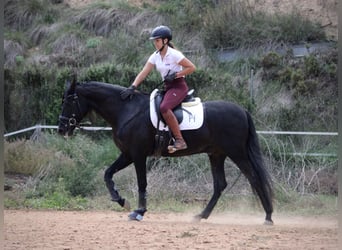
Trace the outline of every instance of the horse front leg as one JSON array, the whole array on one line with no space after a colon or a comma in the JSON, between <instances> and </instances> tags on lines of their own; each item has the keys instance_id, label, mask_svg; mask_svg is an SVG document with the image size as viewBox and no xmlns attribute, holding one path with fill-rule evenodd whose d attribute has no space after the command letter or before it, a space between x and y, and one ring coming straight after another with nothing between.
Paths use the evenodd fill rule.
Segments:
<instances>
[{"instance_id":1,"label":"horse front leg","mask_svg":"<svg viewBox=\"0 0 342 250\"><path fill-rule=\"evenodd\" d=\"M115 188L115 184L113 180L113 175L119 171L123 169L133 162L132 161L126 158L124 154L121 154L118 158L111 166L106 169L104 177L104 181L105 181L107 189L108 189L111 196L111 200L117 202L120 206L126 208L124 209L130 210L130 206L129 202L120 196L118 191Z\"/></svg>"},{"instance_id":2,"label":"horse front leg","mask_svg":"<svg viewBox=\"0 0 342 250\"><path fill-rule=\"evenodd\" d=\"M137 177L138 187L138 196L139 194L138 201L138 209L134 210L129 216L129 219L141 221L142 220L144 215L147 210L147 194L146 189L147 185L146 168L146 157L142 157L144 158L135 161L135 168Z\"/></svg>"},{"instance_id":3,"label":"horse front leg","mask_svg":"<svg viewBox=\"0 0 342 250\"><path fill-rule=\"evenodd\" d=\"M223 190L226 188L227 184L225 177L224 166L225 156L221 155L209 155L210 162L211 164L211 168L213 179L214 191L212 196L209 202L203 211L198 215L196 215L194 219L199 222L201 219L207 219L211 213L220 197Z\"/></svg>"}]
</instances>

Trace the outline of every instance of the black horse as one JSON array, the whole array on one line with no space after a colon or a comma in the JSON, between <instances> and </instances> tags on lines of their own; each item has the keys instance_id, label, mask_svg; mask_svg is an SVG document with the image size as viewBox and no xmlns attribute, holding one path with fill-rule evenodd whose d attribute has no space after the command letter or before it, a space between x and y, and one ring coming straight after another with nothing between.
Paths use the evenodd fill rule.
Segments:
<instances>
[{"instance_id":1,"label":"black horse","mask_svg":"<svg viewBox=\"0 0 342 250\"><path fill-rule=\"evenodd\" d=\"M79 126L81 121L90 111L94 111L104 118L112 128L114 142L121 152L118 158L105 172L104 179L112 200L117 202L123 207L130 209L129 203L119 195L112 178L114 174L133 163L136 171L139 197L138 209L129 214L129 218L135 220L141 220L147 210L146 201L146 189L147 185L146 174L146 163L147 157L155 154L156 150L155 140L156 130L151 123L149 113L150 101L149 96L137 91L132 99L121 100L120 93L125 87L99 82L88 82L80 84L73 80L64 94L62 112L59 119L59 133L63 135L72 135L74 129ZM272 199L273 195L271 179L264 166L256 132L251 116L247 111L235 104L223 101L209 101L203 103L204 113L204 123L200 128L193 130L186 130L182 132L189 148L170 154L167 149L167 145L170 138L169 132L165 134L166 142L161 151L161 156L176 157L201 153L207 153L209 157L213 179L214 192L209 202L203 211L194 218L199 220L208 218L227 184L224 171L224 162L227 156L236 164L248 180L253 190L259 197L266 213L265 224L274 224L271 217L273 212Z\"/></svg>"}]
</instances>

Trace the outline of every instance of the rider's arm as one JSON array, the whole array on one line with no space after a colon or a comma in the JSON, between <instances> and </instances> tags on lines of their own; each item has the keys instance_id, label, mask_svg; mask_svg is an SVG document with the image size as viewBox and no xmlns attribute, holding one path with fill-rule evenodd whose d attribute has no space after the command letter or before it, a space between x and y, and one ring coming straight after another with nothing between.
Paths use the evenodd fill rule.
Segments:
<instances>
[{"instance_id":1,"label":"rider's arm","mask_svg":"<svg viewBox=\"0 0 342 250\"><path fill-rule=\"evenodd\" d=\"M177 72L176 77L177 78L188 75L195 71L196 69L195 65L188 59L186 57L182 59L179 63L183 68L183 70L179 72Z\"/></svg>"},{"instance_id":2,"label":"rider's arm","mask_svg":"<svg viewBox=\"0 0 342 250\"><path fill-rule=\"evenodd\" d=\"M140 86L139 85L147 76L152 70L154 67L154 65L149 62L146 62L146 63L141 71L136 77L132 84L132 86L136 87Z\"/></svg>"}]
</instances>

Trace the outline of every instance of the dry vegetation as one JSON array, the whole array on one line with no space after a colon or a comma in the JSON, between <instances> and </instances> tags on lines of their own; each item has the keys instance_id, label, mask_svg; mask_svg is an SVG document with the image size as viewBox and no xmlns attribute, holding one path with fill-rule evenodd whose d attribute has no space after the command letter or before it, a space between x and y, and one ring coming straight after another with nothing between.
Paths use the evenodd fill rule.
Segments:
<instances>
[{"instance_id":1,"label":"dry vegetation","mask_svg":"<svg viewBox=\"0 0 342 250\"><path fill-rule=\"evenodd\" d=\"M299 1L295 0L250 0L249 2L251 7L255 7L257 9L274 13L288 12L295 8L299 9L303 15L309 17L311 20L319 22L327 33L328 37L336 41L338 37L337 28L338 19L337 12L337 0L303 0ZM74 8L81 8L94 2L95 1L89 0L64 0L64 2L68 4ZM148 0L144 1L134 0L128 0L126 1L137 6L142 6L143 3L153 5L163 4L156 0ZM107 0L102 0L103 3Z\"/></svg>"}]
</instances>

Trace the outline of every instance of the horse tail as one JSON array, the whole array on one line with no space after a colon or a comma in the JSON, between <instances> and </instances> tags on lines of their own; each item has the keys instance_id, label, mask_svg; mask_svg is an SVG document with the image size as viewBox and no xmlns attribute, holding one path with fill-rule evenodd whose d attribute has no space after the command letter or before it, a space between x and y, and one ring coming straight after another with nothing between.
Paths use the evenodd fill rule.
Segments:
<instances>
[{"instance_id":1,"label":"horse tail","mask_svg":"<svg viewBox=\"0 0 342 250\"><path fill-rule=\"evenodd\" d=\"M258 194L265 209L270 211L267 212L272 212L273 210L272 202L273 198L273 187L271 177L265 167L261 152L257 134L251 115L246 111L248 121L249 129L249 133L247 145L248 147L248 156L250 161L252 165L253 171L254 172L253 179L251 184L253 192Z\"/></svg>"}]
</instances>

